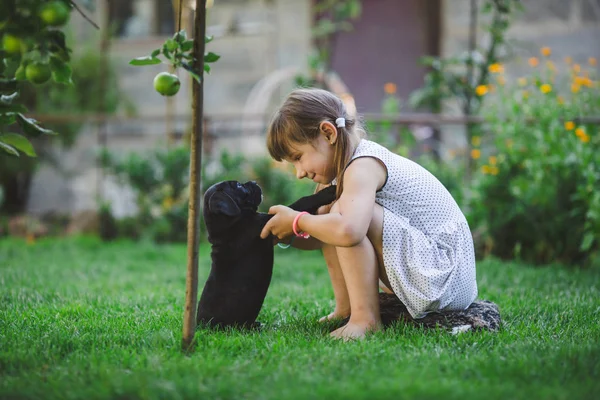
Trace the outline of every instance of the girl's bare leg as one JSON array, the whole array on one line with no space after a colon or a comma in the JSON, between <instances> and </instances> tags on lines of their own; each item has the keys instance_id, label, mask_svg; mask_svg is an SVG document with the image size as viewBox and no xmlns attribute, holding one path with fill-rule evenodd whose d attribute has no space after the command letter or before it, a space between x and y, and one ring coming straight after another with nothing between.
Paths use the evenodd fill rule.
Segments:
<instances>
[{"instance_id":1,"label":"girl's bare leg","mask_svg":"<svg viewBox=\"0 0 600 400\"><path fill-rule=\"evenodd\" d=\"M346 285L337 255L336 248L333 246L323 244L322 250L328 269L334 293L335 301L335 308L333 312L326 316L322 317L319 321L322 322L333 319L341 319L349 316L351 312L350 302Z\"/></svg>"},{"instance_id":2,"label":"girl's bare leg","mask_svg":"<svg viewBox=\"0 0 600 400\"><path fill-rule=\"evenodd\" d=\"M347 288L351 307L350 321L344 326L330 333L334 337L344 339L359 339L364 337L367 332L381 329L381 322L379 308L379 299L378 290L379 272L377 256L371 243L366 236L361 243L352 247L336 247L339 262Z\"/></svg>"}]
</instances>

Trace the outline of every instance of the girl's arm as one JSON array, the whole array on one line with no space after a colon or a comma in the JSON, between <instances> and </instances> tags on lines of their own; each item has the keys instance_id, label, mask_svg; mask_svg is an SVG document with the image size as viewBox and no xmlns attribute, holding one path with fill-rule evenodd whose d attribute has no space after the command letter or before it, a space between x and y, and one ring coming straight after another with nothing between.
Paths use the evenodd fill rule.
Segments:
<instances>
[{"instance_id":1,"label":"girl's arm","mask_svg":"<svg viewBox=\"0 0 600 400\"><path fill-rule=\"evenodd\" d=\"M373 158L358 158L351 163L344 173L343 181L344 187L342 194L329 213L324 215L302 215L298 222L298 228L324 243L340 247L350 247L360 243L367 233L372 218L376 191L383 186L386 178L386 169L380 162ZM286 237L292 234L292 222L299 213L284 206L274 206L269 210L269 214L276 214L267 224L260 235L266 237L270 232L279 237Z\"/></svg>"}]
</instances>

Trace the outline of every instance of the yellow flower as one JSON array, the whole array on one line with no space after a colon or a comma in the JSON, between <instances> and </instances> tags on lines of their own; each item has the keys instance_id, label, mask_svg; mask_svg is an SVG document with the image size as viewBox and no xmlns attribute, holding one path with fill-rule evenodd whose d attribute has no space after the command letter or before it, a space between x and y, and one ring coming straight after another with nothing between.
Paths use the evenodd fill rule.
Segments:
<instances>
[{"instance_id":1,"label":"yellow flower","mask_svg":"<svg viewBox=\"0 0 600 400\"><path fill-rule=\"evenodd\" d=\"M571 86L571 92L574 93L578 93L580 90L580 85L576 84L578 83L573 83Z\"/></svg>"},{"instance_id":2,"label":"yellow flower","mask_svg":"<svg viewBox=\"0 0 600 400\"><path fill-rule=\"evenodd\" d=\"M598 65L597 64L597 62L596 58L592 57L589 57L588 61L589 65L594 66Z\"/></svg>"},{"instance_id":3,"label":"yellow flower","mask_svg":"<svg viewBox=\"0 0 600 400\"><path fill-rule=\"evenodd\" d=\"M490 168L490 174L492 175L496 175L500 172L499 171L498 167L494 166L493 166L491 167Z\"/></svg>"},{"instance_id":4,"label":"yellow flower","mask_svg":"<svg viewBox=\"0 0 600 400\"><path fill-rule=\"evenodd\" d=\"M523 86L527 85L527 79L524 77L522 77L518 79L518 82L519 86Z\"/></svg>"},{"instance_id":5,"label":"yellow flower","mask_svg":"<svg viewBox=\"0 0 600 400\"><path fill-rule=\"evenodd\" d=\"M571 65L573 61L572 57L567 56L566 58L565 56L565 63L570 65L570 63Z\"/></svg>"},{"instance_id":6,"label":"yellow flower","mask_svg":"<svg viewBox=\"0 0 600 400\"><path fill-rule=\"evenodd\" d=\"M580 73L581 69L581 66L578 64L574 64L572 68L575 73Z\"/></svg>"},{"instance_id":7,"label":"yellow flower","mask_svg":"<svg viewBox=\"0 0 600 400\"><path fill-rule=\"evenodd\" d=\"M575 127L575 123L572 121L566 121L564 124L565 129L568 131L573 130Z\"/></svg>"},{"instance_id":8,"label":"yellow flower","mask_svg":"<svg viewBox=\"0 0 600 400\"><path fill-rule=\"evenodd\" d=\"M481 156L481 151L478 149L475 149L471 150L471 157L476 160L480 158Z\"/></svg>"},{"instance_id":9,"label":"yellow flower","mask_svg":"<svg viewBox=\"0 0 600 400\"><path fill-rule=\"evenodd\" d=\"M581 142L586 143L588 143L590 140L589 134L588 136L587 134L580 137Z\"/></svg>"},{"instance_id":10,"label":"yellow flower","mask_svg":"<svg viewBox=\"0 0 600 400\"><path fill-rule=\"evenodd\" d=\"M485 85L478 85L475 90L477 95L479 96L483 96L488 93L488 87Z\"/></svg>"},{"instance_id":11,"label":"yellow flower","mask_svg":"<svg viewBox=\"0 0 600 400\"><path fill-rule=\"evenodd\" d=\"M479 136L473 136L471 140L472 145L476 147L480 146L481 142L481 137Z\"/></svg>"},{"instance_id":12,"label":"yellow flower","mask_svg":"<svg viewBox=\"0 0 600 400\"><path fill-rule=\"evenodd\" d=\"M489 65L488 69L490 73L502 73L504 72L504 68L501 64L497 63L495 63L490 65Z\"/></svg>"},{"instance_id":13,"label":"yellow flower","mask_svg":"<svg viewBox=\"0 0 600 400\"><path fill-rule=\"evenodd\" d=\"M541 54L546 57L549 57L551 54L551 48L549 47L542 47L540 50Z\"/></svg>"},{"instance_id":14,"label":"yellow flower","mask_svg":"<svg viewBox=\"0 0 600 400\"><path fill-rule=\"evenodd\" d=\"M485 174L489 174L490 172L490 166L486 165L483 165L481 168L482 173Z\"/></svg>"},{"instance_id":15,"label":"yellow flower","mask_svg":"<svg viewBox=\"0 0 600 400\"><path fill-rule=\"evenodd\" d=\"M397 88L396 84L392 83L393 82L389 82L384 85L384 89L385 93L390 94L394 94L397 92Z\"/></svg>"},{"instance_id":16,"label":"yellow flower","mask_svg":"<svg viewBox=\"0 0 600 400\"><path fill-rule=\"evenodd\" d=\"M584 128L578 127L575 131L576 136L580 138L587 135Z\"/></svg>"},{"instance_id":17,"label":"yellow flower","mask_svg":"<svg viewBox=\"0 0 600 400\"><path fill-rule=\"evenodd\" d=\"M542 86L541 84L540 91L545 94L546 94L552 91L552 89L551 85L547 84L543 84Z\"/></svg>"},{"instance_id":18,"label":"yellow flower","mask_svg":"<svg viewBox=\"0 0 600 400\"><path fill-rule=\"evenodd\" d=\"M529 58L528 62L531 67L537 67L539 65L539 61L536 57L533 57Z\"/></svg>"},{"instance_id":19,"label":"yellow flower","mask_svg":"<svg viewBox=\"0 0 600 400\"><path fill-rule=\"evenodd\" d=\"M493 166L497 164L497 157L495 156L490 156L489 159L489 164Z\"/></svg>"}]
</instances>

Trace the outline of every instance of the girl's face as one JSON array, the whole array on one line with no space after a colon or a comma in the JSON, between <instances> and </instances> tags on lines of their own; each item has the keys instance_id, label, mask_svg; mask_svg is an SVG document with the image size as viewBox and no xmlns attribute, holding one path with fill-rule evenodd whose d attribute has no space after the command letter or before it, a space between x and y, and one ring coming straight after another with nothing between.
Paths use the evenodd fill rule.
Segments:
<instances>
[{"instance_id":1,"label":"girl's face","mask_svg":"<svg viewBox=\"0 0 600 400\"><path fill-rule=\"evenodd\" d=\"M334 165L333 161L334 153L334 147L324 134L320 134L318 138L312 143L300 144L294 145L294 151L286 161L292 163L296 170L296 175L298 179L308 178L317 183L324 184L329 184L335 177Z\"/></svg>"}]
</instances>

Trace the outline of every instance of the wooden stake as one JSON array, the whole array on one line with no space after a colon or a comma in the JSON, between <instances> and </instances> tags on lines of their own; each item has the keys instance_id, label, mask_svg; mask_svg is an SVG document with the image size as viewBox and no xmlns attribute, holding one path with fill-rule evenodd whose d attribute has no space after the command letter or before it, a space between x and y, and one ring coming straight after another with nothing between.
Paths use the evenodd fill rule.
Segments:
<instances>
[{"instance_id":1,"label":"wooden stake","mask_svg":"<svg viewBox=\"0 0 600 400\"><path fill-rule=\"evenodd\" d=\"M198 289L198 270L201 206L201 176L203 132L203 80L205 44L206 20L206 0L195 0L196 6L194 20L194 50L195 60L194 69L199 75L201 79L200 83L194 80L192 88L192 127L190 149L190 184L188 230L187 244L188 248L185 307L183 329L182 350L187 351L193 350L194 336L196 325L196 313Z\"/></svg>"}]
</instances>

